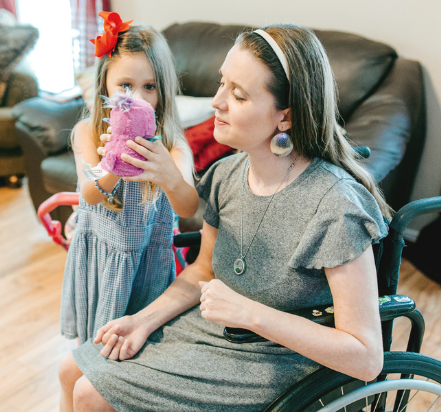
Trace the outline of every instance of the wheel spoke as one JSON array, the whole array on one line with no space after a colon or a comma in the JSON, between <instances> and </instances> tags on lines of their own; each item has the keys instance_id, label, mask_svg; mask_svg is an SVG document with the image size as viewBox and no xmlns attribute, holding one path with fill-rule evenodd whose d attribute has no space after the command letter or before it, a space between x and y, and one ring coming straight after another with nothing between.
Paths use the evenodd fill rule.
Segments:
<instances>
[{"instance_id":1,"label":"wheel spoke","mask_svg":"<svg viewBox=\"0 0 441 412\"><path fill-rule=\"evenodd\" d=\"M434 383L421 380L409 379L393 379L388 381L380 381L367 386L361 386L345 395L340 398L335 399L324 408L319 411L324 412L335 412L344 409L345 411L348 406L359 410L360 406L360 402L367 397L380 394L380 395L397 393L395 391L415 391L418 393L430 394L435 395L439 398L441 397L441 386L438 382ZM401 411L403 411L409 403L408 401L407 405L402 407ZM381 403L380 408L383 412L383 403ZM415 398L416 394L410 399L412 400ZM394 411L398 411L395 407Z\"/></svg>"},{"instance_id":2,"label":"wheel spoke","mask_svg":"<svg viewBox=\"0 0 441 412\"><path fill-rule=\"evenodd\" d=\"M402 409L399 409L400 408L403 397L401 398L400 403L398 406L399 411L400 412L402 412L409 404L412 400L412 398L413 400L418 393L420 391L418 390L406 404ZM429 381L429 378L428 378L424 381Z\"/></svg>"},{"instance_id":3,"label":"wheel spoke","mask_svg":"<svg viewBox=\"0 0 441 412\"><path fill-rule=\"evenodd\" d=\"M343 387L342 385L341 390L342 396L344 396L344 392ZM344 408L345 412L347 412L346 405Z\"/></svg>"},{"instance_id":4,"label":"wheel spoke","mask_svg":"<svg viewBox=\"0 0 441 412\"><path fill-rule=\"evenodd\" d=\"M283 405L286 410L301 411L308 407L312 410L324 409L324 411L333 411L335 401L335 407L339 406L341 412L353 410L367 412L382 412L386 411L403 412L413 412L428 411L429 407L431 412L441 412L441 393L439 384L441 384L441 362L428 356L411 352L386 352L383 371L374 382L361 381L338 373L325 368L321 369L308 378L283 397L275 401L266 412L272 411L276 407ZM336 400L342 397L346 399L342 402ZM365 389L377 384L376 388ZM402 382L392 384L391 380ZM440 397L432 406L432 402L438 397ZM383 381L385 385L377 385ZM322 380L323 384L317 385ZM415 381L422 379L419 383ZM428 378L429 382L425 382Z\"/></svg>"},{"instance_id":5,"label":"wheel spoke","mask_svg":"<svg viewBox=\"0 0 441 412\"><path fill-rule=\"evenodd\" d=\"M419 390L412 396L412 398L405 404L407 405L404 405L402 409L399 409L401 405L403 397L401 397L400 404L398 406L399 412L401 412L407 407L414 397L418 394Z\"/></svg>"},{"instance_id":6,"label":"wheel spoke","mask_svg":"<svg viewBox=\"0 0 441 412\"><path fill-rule=\"evenodd\" d=\"M437 402L440 398L440 396L437 397L437 398L433 403L427 412L431 412L430 411L432 408Z\"/></svg>"},{"instance_id":7,"label":"wheel spoke","mask_svg":"<svg viewBox=\"0 0 441 412\"><path fill-rule=\"evenodd\" d=\"M376 411L378 404L381 398L381 395L383 394L379 394L374 408L373 411L374 412ZM383 380L386 381L387 379L387 375L386 378Z\"/></svg>"},{"instance_id":8,"label":"wheel spoke","mask_svg":"<svg viewBox=\"0 0 441 412\"><path fill-rule=\"evenodd\" d=\"M368 412L368 399L366 396L365 400L366 398L366 412ZM367 382L365 380L365 386L367 386Z\"/></svg>"}]
</instances>

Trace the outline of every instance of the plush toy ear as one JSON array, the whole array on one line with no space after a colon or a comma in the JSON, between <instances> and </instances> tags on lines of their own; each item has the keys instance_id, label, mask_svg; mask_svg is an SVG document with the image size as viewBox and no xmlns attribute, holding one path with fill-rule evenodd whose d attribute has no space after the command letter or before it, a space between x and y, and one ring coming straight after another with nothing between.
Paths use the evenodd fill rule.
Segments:
<instances>
[{"instance_id":1,"label":"plush toy ear","mask_svg":"<svg viewBox=\"0 0 441 412\"><path fill-rule=\"evenodd\" d=\"M114 93L110 98L106 96L101 95L100 97L104 100L103 108L117 109L123 112L127 112L130 111L135 101L135 96L134 98L133 93L130 89L126 89L123 91Z\"/></svg>"}]
</instances>

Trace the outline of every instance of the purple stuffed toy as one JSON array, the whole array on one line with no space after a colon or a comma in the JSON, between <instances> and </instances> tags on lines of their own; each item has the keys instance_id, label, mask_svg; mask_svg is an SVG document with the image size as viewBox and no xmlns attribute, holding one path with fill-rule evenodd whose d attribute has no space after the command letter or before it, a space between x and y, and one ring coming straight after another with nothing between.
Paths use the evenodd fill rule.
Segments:
<instances>
[{"instance_id":1,"label":"purple stuffed toy","mask_svg":"<svg viewBox=\"0 0 441 412\"><path fill-rule=\"evenodd\" d=\"M144 170L134 166L126 162L121 159L121 154L125 153L137 159L145 160L145 158L126 145L126 140L134 140L138 135L153 141L159 138L154 136L156 129L155 111L149 103L141 99L135 98L130 91L114 93L110 98L102 96L105 101L103 107L112 109L110 113L110 119L102 119L111 125L112 129L112 139L105 143L106 155L102 158L101 163L102 169L108 172L123 177L140 175Z\"/></svg>"}]
</instances>

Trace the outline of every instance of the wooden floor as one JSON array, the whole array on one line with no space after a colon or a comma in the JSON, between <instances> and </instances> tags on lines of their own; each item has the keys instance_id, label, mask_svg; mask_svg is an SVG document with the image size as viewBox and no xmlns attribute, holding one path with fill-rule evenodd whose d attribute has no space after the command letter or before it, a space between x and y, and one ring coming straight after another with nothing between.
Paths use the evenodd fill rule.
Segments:
<instances>
[{"instance_id":1,"label":"wooden floor","mask_svg":"<svg viewBox=\"0 0 441 412\"><path fill-rule=\"evenodd\" d=\"M58 410L59 385L57 375L57 367L62 356L74 348L76 344L61 337L59 330L59 317L61 286L66 253L61 247L54 244L37 221L26 186L20 189L0 188L0 412L50 412ZM399 292L410 296L415 300L426 321L426 331L422 353L441 359L441 317L439 316L441 303L441 287L427 278L405 260L402 266ZM394 349L404 350L408 324L407 320L397 320L394 329Z\"/></svg>"}]
</instances>

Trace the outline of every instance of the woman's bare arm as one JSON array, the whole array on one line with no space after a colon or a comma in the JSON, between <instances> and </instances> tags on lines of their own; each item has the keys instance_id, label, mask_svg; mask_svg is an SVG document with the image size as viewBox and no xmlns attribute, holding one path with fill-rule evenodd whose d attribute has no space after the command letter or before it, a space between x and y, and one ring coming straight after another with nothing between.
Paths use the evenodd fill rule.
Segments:
<instances>
[{"instance_id":1,"label":"woman's bare arm","mask_svg":"<svg viewBox=\"0 0 441 412\"><path fill-rule=\"evenodd\" d=\"M175 280L158 299L136 314L111 321L98 331L94 343L102 342L104 346L100 355L114 360L118 359L123 360L133 357L144 344L149 335L167 322L198 304L201 294L198 281L209 281L215 278L212 267L212 256L218 230L204 222L202 239L200 252L195 262L183 270Z\"/></svg>"},{"instance_id":2,"label":"woman's bare arm","mask_svg":"<svg viewBox=\"0 0 441 412\"><path fill-rule=\"evenodd\" d=\"M295 351L330 368L363 380L369 381L377 376L382 369L383 355L381 331L378 303L377 281L372 249L370 246L361 256L344 265L325 270L334 300L335 329L317 324L305 318L282 312L246 298L233 291L219 280L214 280L202 286L201 306L202 316L222 325L249 329L260 335Z\"/></svg>"},{"instance_id":3,"label":"woman's bare arm","mask_svg":"<svg viewBox=\"0 0 441 412\"><path fill-rule=\"evenodd\" d=\"M316 324L306 319L266 308L262 304L253 321L253 330L258 334L292 349L330 368L366 381L373 379L379 374L382 368L383 358L381 324L379 315L377 281L372 249L370 246L362 255L347 264L330 269L324 269L332 292L334 304L335 329Z\"/></svg>"}]
</instances>

